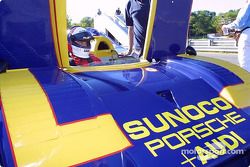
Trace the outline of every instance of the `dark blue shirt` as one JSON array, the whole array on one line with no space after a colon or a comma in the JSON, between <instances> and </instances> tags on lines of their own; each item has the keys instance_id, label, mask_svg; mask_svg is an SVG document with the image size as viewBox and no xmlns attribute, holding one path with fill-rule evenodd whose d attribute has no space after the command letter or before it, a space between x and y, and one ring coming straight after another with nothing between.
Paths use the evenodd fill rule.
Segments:
<instances>
[{"instance_id":1,"label":"dark blue shirt","mask_svg":"<svg viewBox=\"0 0 250 167\"><path fill-rule=\"evenodd\" d=\"M134 26L134 47L137 49L141 49L143 50L146 34L148 18L149 14L150 4L150 0L129 0L129 2L127 4L125 11L126 21L126 25L129 26Z\"/></svg>"}]
</instances>

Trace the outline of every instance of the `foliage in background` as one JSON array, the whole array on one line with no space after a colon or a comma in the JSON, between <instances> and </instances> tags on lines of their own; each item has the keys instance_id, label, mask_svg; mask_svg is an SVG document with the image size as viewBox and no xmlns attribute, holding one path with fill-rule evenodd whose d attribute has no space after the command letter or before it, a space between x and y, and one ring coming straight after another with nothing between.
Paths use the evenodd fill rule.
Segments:
<instances>
[{"instance_id":1,"label":"foliage in background","mask_svg":"<svg viewBox=\"0 0 250 167\"><path fill-rule=\"evenodd\" d=\"M214 19L213 27L214 26L216 30L216 32L221 33L221 26L224 24L228 24L234 21L236 18L239 11L240 10L231 10L225 13L221 13L217 16Z\"/></svg>"},{"instance_id":2,"label":"foliage in background","mask_svg":"<svg viewBox=\"0 0 250 167\"><path fill-rule=\"evenodd\" d=\"M67 21L67 28L68 30L71 26L72 28L72 20L67 14L67 19L66 17Z\"/></svg>"},{"instance_id":3,"label":"foliage in background","mask_svg":"<svg viewBox=\"0 0 250 167\"><path fill-rule=\"evenodd\" d=\"M217 33L221 34L221 27L223 24L227 24L232 22L236 18L239 11L240 10L231 10L225 13L221 13L217 16L215 12L204 10L202 11L196 11L191 13L189 28L189 38L206 38L208 33L209 34L213 33ZM80 22L81 23L73 23L71 18L67 15L67 27L68 29L73 26L77 25L83 27L93 27L94 25L94 19L90 17L83 17Z\"/></svg>"},{"instance_id":4,"label":"foliage in background","mask_svg":"<svg viewBox=\"0 0 250 167\"><path fill-rule=\"evenodd\" d=\"M94 19L90 17L85 17L81 19L80 23L73 23L71 18L68 16L67 17L67 29L69 29L73 26L80 26L84 28L87 27L94 27Z\"/></svg>"},{"instance_id":5,"label":"foliage in background","mask_svg":"<svg viewBox=\"0 0 250 167\"><path fill-rule=\"evenodd\" d=\"M214 12L212 12L205 10L201 11L199 11L193 12L191 13L190 22L190 26L189 35L194 37L206 35L208 32L211 33L215 33L216 31L212 24L214 17L215 19L216 13Z\"/></svg>"},{"instance_id":6,"label":"foliage in background","mask_svg":"<svg viewBox=\"0 0 250 167\"><path fill-rule=\"evenodd\" d=\"M85 27L94 27L94 19L90 17L86 17L82 18L82 20L80 21L80 25L78 26Z\"/></svg>"},{"instance_id":7,"label":"foliage in background","mask_svg":"<svg viewBox=\"0 0 250 167\"><path fill-rule=\"evenodd\" d=\"M208 10L202 10L204 11L199 11L193 12L191 13L189 29L189 37L192 38L198 38L205 37L208 35L206 34L217 33L221 33L221 27L223 24L227 24L230 23L235 20L239 11L240 10L231 10L225 13L221 13L218 15L217 16L215 12L206 11Z\"/></svg>"}]
</instances>

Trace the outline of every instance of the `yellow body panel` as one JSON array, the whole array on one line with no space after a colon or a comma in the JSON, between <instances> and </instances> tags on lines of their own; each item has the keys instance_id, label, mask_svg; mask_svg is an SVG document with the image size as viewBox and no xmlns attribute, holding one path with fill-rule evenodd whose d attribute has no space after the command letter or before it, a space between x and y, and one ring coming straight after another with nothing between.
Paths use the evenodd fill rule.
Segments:
<instances>
[{"instance_id":1,"label":"yellow body panel","mask_svg":"<svg viewBox=\"0 0 250 167\"><path fill-rule=\"evenodd\" d=\"M146 35L144 49L142 57L146 60L148 55L147 54L149 50L151 40L152 36L153 29L155 17L157 4L157 0L152 0L151 2L149 16L148 22Z\"/></svg>"},{"instance_id":2,"label":"yellow body panel","mask_svg":"<svg viewBox=\"0 0 250 167\"><path fill-rule=\"evenodd\" d=\"M13 147L13 151L15 155L17 166L35 165L50 166L69 166L90 161L125 149L131 145L130 143L123 134L110 114L100 115L96 117L64 125L57 125L54 115L47 97L40 85L31 73L27 70L14 70L0 75L1 100L2 100L4 114L6 121L6 123Z\"/></svg>"},{"instance_id":3,"label":"yellow body panel","mask_svg":"<svg viewBox=\"0 0 250 167\"><path fill-rule=\"evenodd\" d=\"M116 54L116 53L113 46L111 42L108 38L101 36L96 36L94 37L95 39L93 43L94 47L91 49L91 53L100 58L100 57L111 56ZM107 49L102 49L99 47L101 43L107 46L109 48Z\"/></svg>"},{"instance_id":4,"label":"yellow body panel","mask_svg":"<svg viewBox=\"0 0 250 167\"><path fill-rule=\"evenodd\" d=\"M69 65L68 51L67 42L67 35L66 16L66 0L59 0L61 1L55 0L49 0L50 6L51 23L53 35L54 44L56 55L58 62L58 66L61 67L68 67Z\"/></svg>"}]
</instances>

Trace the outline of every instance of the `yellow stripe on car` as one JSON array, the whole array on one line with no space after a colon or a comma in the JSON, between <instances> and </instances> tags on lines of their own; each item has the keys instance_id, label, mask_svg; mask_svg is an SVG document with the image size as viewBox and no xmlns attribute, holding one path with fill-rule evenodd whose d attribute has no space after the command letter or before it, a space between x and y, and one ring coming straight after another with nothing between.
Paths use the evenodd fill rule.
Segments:
<instances>
[{"instance_id":1,"label":"yellow stripe on car","mask_svg":"<svg viewBox=\"0 0 250 167\"><path fill-rule=\"evenodd\" d=\"M24 166L28 165L35 166L69 166L90 161L125 149L132 145L123 134L110 114L99 115L99 116L85 120L63 125L57 125L55 120L54 115L47 97L45 93L33 75L29 70L25 69L26 70L13 70L0 75L0 91L4 114L9 134L12 142L14 155L15 154L17 166Z\"/></svg>"}]
</instances>

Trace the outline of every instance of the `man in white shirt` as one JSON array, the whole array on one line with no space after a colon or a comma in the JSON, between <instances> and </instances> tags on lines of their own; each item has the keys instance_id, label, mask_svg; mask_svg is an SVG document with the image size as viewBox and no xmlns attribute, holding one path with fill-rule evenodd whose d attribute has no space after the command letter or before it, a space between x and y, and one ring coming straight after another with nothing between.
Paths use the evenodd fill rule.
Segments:
<instances>
[{"instance_id":1,"label":"man in white shirt","mask_svg":"<svg viewBox=\"0 0 250 167\"><path fill-rule=\"evenodd\" d=\"M250 72L250 0L247 0L245 5L241 8L237 16L236 20L231 23L227 25L223 25L222 28L223 32L227 32L229 30L227 29L232 29L241 31L241 34L238 43L238 59L240 66L249 72Z\"/></svg>"}]
</instances>

